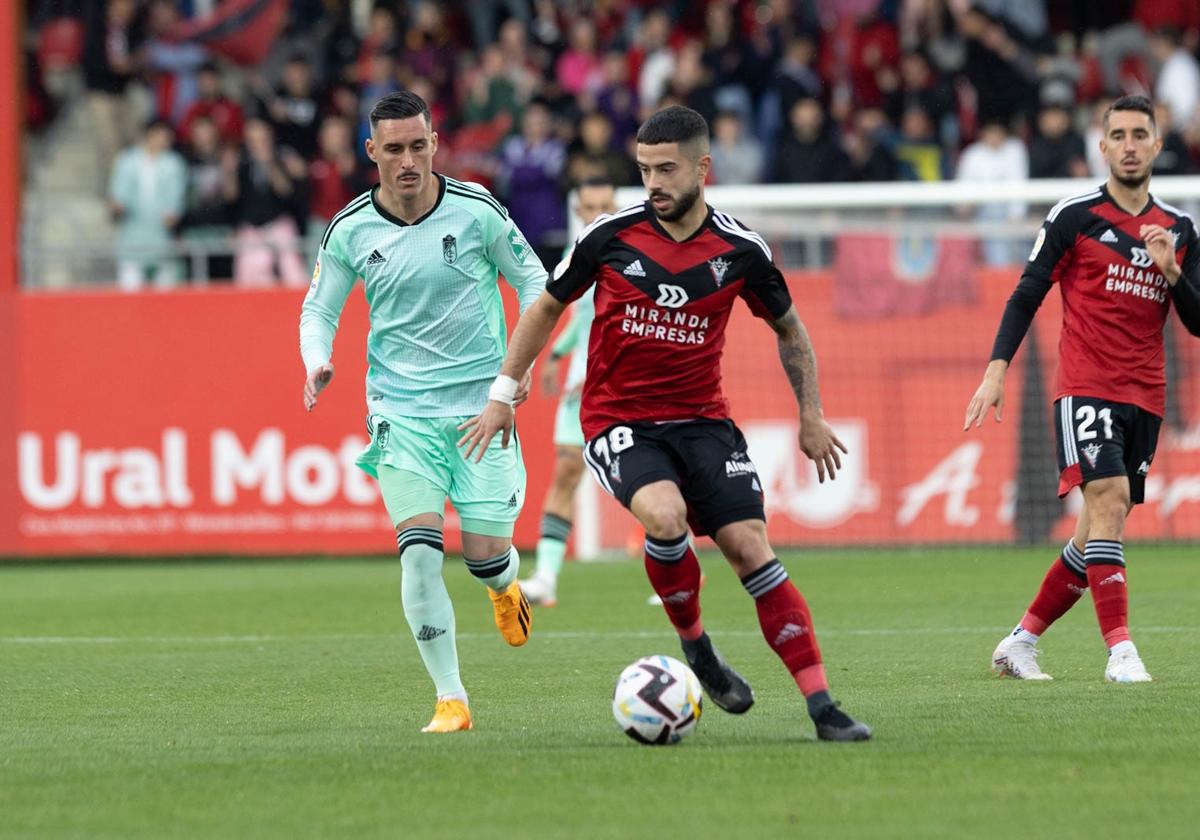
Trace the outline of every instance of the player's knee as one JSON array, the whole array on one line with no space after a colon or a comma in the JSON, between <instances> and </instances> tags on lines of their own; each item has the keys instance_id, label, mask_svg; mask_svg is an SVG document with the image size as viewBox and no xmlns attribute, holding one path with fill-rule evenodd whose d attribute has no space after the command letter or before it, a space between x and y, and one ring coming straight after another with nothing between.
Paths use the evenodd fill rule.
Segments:
<instances>
[{"instance_id":1,"label":"player's knee","mask_svg":"<svg viewBox=\"0 0 1200 840\"><path fill-rule=\"evenodd\" d=\"M643 514L642 523L646 530L648 536L658 539L671 539L679 536L687 531L686 506L664 503L652 507Z\"/></svg>"},{"instance_id":2,"label":"player's knee","mask_svg":"<svg viewBox=\"0 0 1200 840\"><path fill-rule=\"evenodd\" d=\"M732 567L739 577L743 577L764 565L775 556L767 540L765 527L755 527L747 523L739 523L734 526L729 526L725 533L718 532L718 544Z\"/></svg>"},{"instance_id":3,"label":"player's knee","mask_svg":"<svg viewBox=\"0 0 1200 840\"><path fill-rule=\"evenodd\" d=\"M1130 490L1126 482L1120 481L1101 480L1091 483L1086 489L1086 496L1089 515L1094 518L1098 516L1107 518L1115 516L1124 517L1131 507L1131 497Z\"/></svg>"}]
</instances>

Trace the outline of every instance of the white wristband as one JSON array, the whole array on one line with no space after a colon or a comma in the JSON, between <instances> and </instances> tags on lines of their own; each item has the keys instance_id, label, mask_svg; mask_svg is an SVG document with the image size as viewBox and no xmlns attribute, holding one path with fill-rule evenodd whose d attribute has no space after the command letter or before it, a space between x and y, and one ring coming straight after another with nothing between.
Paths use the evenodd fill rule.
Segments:
<instances>
[{"instance_id":1,"label":"white wristband","mask_svg":"<svg viewBox=\"0 0 1200 840\"><path fill-rule=\"evenodd\" d=\"M512 377L501 374L496 379L490 387L488 394L488 400L500 402L511 405L515 402L515 398L519 385L518 381Z\"/></svg>"}]
</instances>

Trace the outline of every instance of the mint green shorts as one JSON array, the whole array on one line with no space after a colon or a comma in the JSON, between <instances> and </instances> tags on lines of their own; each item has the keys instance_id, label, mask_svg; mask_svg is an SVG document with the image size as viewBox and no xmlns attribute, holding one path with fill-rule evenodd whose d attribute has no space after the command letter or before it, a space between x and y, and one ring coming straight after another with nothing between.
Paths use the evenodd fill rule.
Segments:
<instances>
[{"instance_id":1,"label":"mint green shorts","mask_svg":"<svg viewBox=\"0 0 1200 840\"><path fill-rule=\"evenodd\" d=\"M580 412L581 396L577 394L562 397L558 405L556 416L554 434L554 444L561 446L570 446L582 449L585 443L580 418Z\"/></svg>"},{"instance_id":2,"label":"mint green shorts","mask_svg":"<svg viewBox=\"0 0 1200 840\"><path fill-rule=\"evenodd\" d=\"M482 462L465 459L457 443L462 434L456 427L469 417L423 418L399 418L375 414L367 417L371 440L355 463L379 481L386 508L394 524L424 513L443 515L447 497L459 515L463 531L487 536L510 537L524 503L526 476L520 452L519 440L514 436L507 449L500 447L500 436L493 439Z\"/></svg>"}]
</instances>

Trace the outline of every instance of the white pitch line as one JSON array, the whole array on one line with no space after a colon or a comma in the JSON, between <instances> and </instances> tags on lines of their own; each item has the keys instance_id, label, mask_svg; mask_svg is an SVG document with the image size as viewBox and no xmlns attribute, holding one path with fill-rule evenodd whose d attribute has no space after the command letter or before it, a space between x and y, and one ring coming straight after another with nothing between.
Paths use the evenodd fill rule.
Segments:
<instances>
[{"instance_id":1,"label":"white pitch line","mask_svg":"<svg viewBox=\"0 0 1200 840\"><path fill-rule=\"evenodd\" d=\"M246 635L178 636L0 636L0 644L26 645L215 644L307 643L405 639L409 634L389 634ZM827 629L818 631L819 637L884 637L914 635L977 635L1002 633L1009 629L1003 626L978 627ZM673 638L674 634L668 630L656 631L543 631L534 635L534 639L571 640L606 638L633 639ZM1135 628L1138 633L1163 634L1194 633L1200 630L1198 626L1151 626ZM758 630L713 630L717 638L761 636ZM495 633L457 633L459 640L495 639Z\"/></svg>"}]
</instances>

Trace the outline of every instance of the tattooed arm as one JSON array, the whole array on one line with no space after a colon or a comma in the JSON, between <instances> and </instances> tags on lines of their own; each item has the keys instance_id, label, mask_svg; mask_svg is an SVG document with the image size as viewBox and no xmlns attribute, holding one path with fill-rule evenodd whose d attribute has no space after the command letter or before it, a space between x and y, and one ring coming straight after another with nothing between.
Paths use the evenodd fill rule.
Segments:
<instances>
[{"instance_id":1,"label":"tattooed arm","mask_svg":"<svg viewBox=\"0 0 1200 840\"><path fill-rule=\"evenodd\" d=\"M844 453L849 452L824 419L818 388L815 353L808 334L794 307L790 307L783 316L770 323L777 334L781 362L799 405L800 421L799 445L804 454L815 462L820 482L824 482L826 475L832 480L842 465L838 450Z\"/></svg>"}]
</instances>

